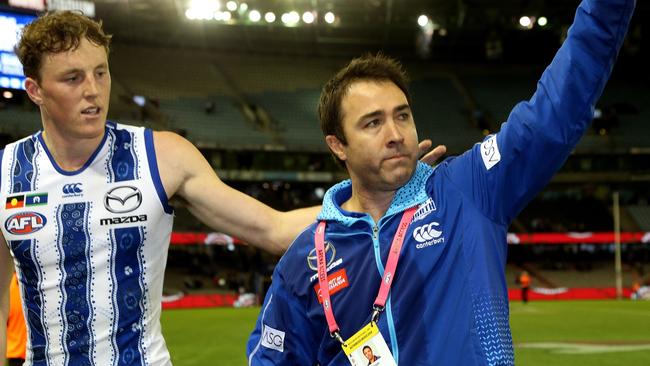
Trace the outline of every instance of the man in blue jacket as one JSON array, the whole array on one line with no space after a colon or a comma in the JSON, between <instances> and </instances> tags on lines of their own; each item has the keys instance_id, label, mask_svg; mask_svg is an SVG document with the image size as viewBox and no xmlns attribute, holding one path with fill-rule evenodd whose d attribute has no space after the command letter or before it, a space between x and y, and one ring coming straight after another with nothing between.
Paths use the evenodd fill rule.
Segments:
<instances>
[{"instance_id":1,"label":"man in blue jacket","mask_svg":"<svg viewBox=\"0 0 650 366\"><path fill-rule=\"evenodd\" d=\"M410 100L400 65L384 56L370 56L353 60L324 87L319 108L321 123L330 150L346 166L351 178L331 188L325 196L319 221L299 235L277 266L256 327L248 343L249 365L358 365L353 356L367 340L389 347L393 363L382 353L381 365L514 365L505 274L507 228L514 217L541 190L566 159L592 120L594 106L609 76L633 12L635 0L583 0L568 37L548 69L543 73L533 98L516 106L497 134L489 136L459 157L448 159L434 169L417 162L417 132L409 106Z\"/></svg>"}]
</instances>

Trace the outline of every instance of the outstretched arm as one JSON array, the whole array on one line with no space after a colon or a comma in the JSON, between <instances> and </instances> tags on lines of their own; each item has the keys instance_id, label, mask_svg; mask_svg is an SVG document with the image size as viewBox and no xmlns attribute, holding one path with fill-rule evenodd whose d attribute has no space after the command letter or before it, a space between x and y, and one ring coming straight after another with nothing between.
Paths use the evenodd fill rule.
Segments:
<instances>
[{"instance_id":1,"label":"outstretched arm","mask_svg":"<svg viewBox=\"0 0 650 366\"><path fill-rule=\"evenodd\" d=\"M9 304L10 284L13 272L14 263L13 262L5 240L2 234L0 234L0 341L0 365L4 365L6 361L6 354L7 324L9 312Z\"/></svg>"},{"instance_id":2,"label":"outstretched arm","mask_svg":"<svg viewBox=\"0 0 650 366\"><path fill-rule=\"evenodd\" d=\"M194 145L178 135L170 132L154 132L154 143L161 179L168 197L178 194L187 201L189 211L201 221L212 228L236 237L254 246L276 254L282 254L300 231L314 221L320 208L316 207L294 210L286 213L275 210L253 198L230 187L221 181L213 169Z\"/></svg>"},{"instance_id":3,"label":"outstretched arm","mask_svg":"<svg viewBox=\"0 0 650 366\"><path fill-rule=\"evenodd\" d=\"M461 188L489 218L505 225L509 223L537 192L541 190L562 165L592 121L594 106L599 98L610 75L619 50L623 42L634 8L635 0L584 0L579 6L574 22L564 43L538 83L536 92L530 100L517 105L497 134L487 137L482 143L449 164L449 178Z\"/></svg>"},{"instance_id":4,"label":"outstretched arm","mask_svg":"<svg viewBox=\"0 0 650 366\"><path fill-rule=\"evenodd\" d=\"M214 229L236 237L252 245L275 254L283 254L287 247L303 229L313 222L320 210L320 206L298 209L286 212L280 212L243 193L236 190L223 183L199 151L190 142L176 134L169 132L154 132L154 145L162 182L168 197L178 194L187 201L189 211L204 223ZM444 147L438 147L426 155L429 163L435 162L445 151ZM421 153L427 152L431 145L430 141L422 146Z\"/></svg>"}]
</instances>

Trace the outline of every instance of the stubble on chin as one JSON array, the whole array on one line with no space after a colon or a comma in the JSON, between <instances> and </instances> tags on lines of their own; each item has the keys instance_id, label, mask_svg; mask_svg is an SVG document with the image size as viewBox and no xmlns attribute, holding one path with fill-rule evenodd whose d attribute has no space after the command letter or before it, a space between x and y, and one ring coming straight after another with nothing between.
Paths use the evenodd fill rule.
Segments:
<instances>
[{"instance_id":1,"label":"stubble on chin","mask_svg":"<svg viewBox=\"0 0 650 366\"><path fill-rule=\"evenodd\" d=\"M387 189L392 190L396 190L407 184L410 179L414 173L415 169L415 166L402 166L395 168L388 171L384 171L383 175L383 179Z\"/></svg>"}]
</instances>

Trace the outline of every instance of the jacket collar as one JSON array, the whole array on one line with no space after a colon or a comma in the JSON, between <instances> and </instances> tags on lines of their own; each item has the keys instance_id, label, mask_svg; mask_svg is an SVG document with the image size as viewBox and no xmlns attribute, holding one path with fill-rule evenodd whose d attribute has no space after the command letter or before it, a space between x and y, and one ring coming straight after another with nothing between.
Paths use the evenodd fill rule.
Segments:
<instances>
[{"instance_id":1,"label":"jacket collar","mask_svg":"<svg viewBox=\"0 0 650 366\"><path fill-rule=\"evenodd\" d=\"M397 191L384 217L388 217L424 202L428 199L428 195L426 191L426 182L435 169L421 162L418 162L414 173L410 180L402 187ZM372 220L368 214L362 213L355 213L344 210L341 205L351 197L351 180L347 179L331 187L326 193L323 199L323 207L316 220L334 221L339 222L346 226L350 226L359 219L367 220L368 219Z\"/></svg>"}]
</instances>

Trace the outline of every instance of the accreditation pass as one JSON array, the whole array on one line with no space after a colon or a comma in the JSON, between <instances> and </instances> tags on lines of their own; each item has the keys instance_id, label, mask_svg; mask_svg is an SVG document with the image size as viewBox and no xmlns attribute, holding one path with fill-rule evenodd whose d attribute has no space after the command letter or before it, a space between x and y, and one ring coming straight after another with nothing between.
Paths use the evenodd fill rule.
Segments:
<instances>
[{"instance_id":1,"label":"accreditation pass","mask_svg":"<svg viewBox=\"0 0 650 366\"><path fill-rule=\"evenodd\" d=\"M397 366L397 365L376 323L370 322L345 342L342 347L352 366Z\"/></svg>"}]
</instances>

